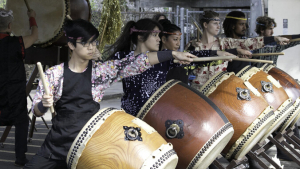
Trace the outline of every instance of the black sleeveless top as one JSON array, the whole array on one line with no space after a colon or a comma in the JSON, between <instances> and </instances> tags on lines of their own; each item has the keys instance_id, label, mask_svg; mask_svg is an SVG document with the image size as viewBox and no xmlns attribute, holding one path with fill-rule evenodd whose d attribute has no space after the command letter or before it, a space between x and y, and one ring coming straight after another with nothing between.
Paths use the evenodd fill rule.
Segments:
<instances>
[{"instance_id":1,"label":"black sleeveless top","mask_svg":"<svg viewBox=\"0 0 300 169\"><path fill-rule=\"evenodd\" d=\"M64 78L62 95L60 99L56 102L55 109L57 114L52 120L52 127L45 140L38 154L46 158L61 160L66 160L67 154L73 142L82 128L92 116L98 112L100 108L100 104L94 101L92 95L92 85L91 81L92 67L92 61L89 61L87 70L82 73L76 73L71 71L68 67L67 61L64 65Z\"/></svg>"}]
</instances>

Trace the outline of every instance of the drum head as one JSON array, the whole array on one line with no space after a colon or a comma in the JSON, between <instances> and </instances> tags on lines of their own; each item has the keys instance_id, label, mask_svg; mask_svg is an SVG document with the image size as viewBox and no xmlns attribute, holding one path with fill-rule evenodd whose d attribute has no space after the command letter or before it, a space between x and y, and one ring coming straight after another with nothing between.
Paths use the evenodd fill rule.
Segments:
<instances>
[{"instance_id":1,"label":"drum head","mask_svg":"<svg viewBox=\"0 0 300 169\"><path fill-rule=\"evenodd\" d=\"M50 45L56 40L62 36L62 27L64 23L64 20L69 13L69 7L68 1L63 0L57 1L48 1L34 0L30 0L29 3L30 8L36 12L36 21L39 29L38 30L39 34L38 39L35 43L35 45L41 45L42 47ZM16 0L8 0L6 5L6 9L13 11L14 20L12 24L12 33L16 36L23 36L30 35L31 31L29 27L29 19L27 15L27 8L24 1Z\"/></svg>"}]
</instances>

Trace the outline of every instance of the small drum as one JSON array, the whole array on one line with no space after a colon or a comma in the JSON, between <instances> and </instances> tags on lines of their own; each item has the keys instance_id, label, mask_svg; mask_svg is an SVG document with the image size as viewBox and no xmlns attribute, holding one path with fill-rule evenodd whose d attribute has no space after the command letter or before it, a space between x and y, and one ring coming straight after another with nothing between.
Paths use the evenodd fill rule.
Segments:
<instances>
[{"instance_id":1,"label":"small drum","mask_svg":"<svg viewBox=\"0 0 300 169\"><path fill-rule=\"evenodd\" d=\"M158 89L148 100L137 115L138 118L142 119L157 130L167 141L172 143L179 157L177 169L190 168L188 169L206 168L211 164L224 148L233 135L233 128L231 124L217 106L205 96L201 93L190 87L182 82L174 80L170 80Z\"/></svg>"},{"instance_id":2,"label":"small drum","mask_svg":"<svg viewBox=\"0 0 300 169\"><path fill-rule=\"evenodd\" d=\"M280 85L281 85L287 94L292 100L293 104L293 109L289 115L284 121L279 128L279 130L280 132L284 130L290 125L290 126L294 126L300 117L300 86L295 79L282 70L278 68L274 65L270 64L265 64L262 68L264 71L276 79L279 80Z\"/></svg>"},{"instance_id":3,"label":"small drum","mask_svg":"<svg viewBox=\"0 0 300 169\"><path fill-rule=\"evenodd\" d=\"M252 84L260 93L265 98L269 105L273 107L275 111L275 118L274 122L267 132L266 131L266 135L262 138L261 142L265 140L269 135L279 128L279 127L289 115L293 109L293 105L292 101L288 96L278 81L276 80L270 75L264 72L263 69L256 68L256 67L247 66L236 75L246 82L248 82Z\"/></svg>"},{"instance_id":4,"label":"small drum","mask_svg":"<svg viewBox=\"0 0 300 169\"><path fill-rule=\"evenodd\" d=\"M39 28L38 33L39 31L38 39L34 44L38 46L44 47L48 46L57 41L65 41L63 42L56 42L60 45L66 44L66 39L60 39L63 34L63 27L66 15L70 15L73 19L77 19L81 18L86 20L90 20L90 5L88 0L61 0L57 1L47 0L49 1L41 0L32 0L28 1L30 8L36 12L36 21ZM12 27L12 33L17 36L21 36L30 35L31 31L29 28L29 23L27 13L27 8L24 1L16 0L7 0L6 9L13 11L14 21Z\"/></svg>"},{"instance_id":5,"label":"small drum","mask_svg":"<svg viewBox=\"0 0 300 169\"><path fill-rule=\"evenodd\" d=\"M238 160L245 156L264 135L274 121L274 113L272 108L255 88L248 83L244 83L244 81L236 76L235 76L233 72L230 73L226 72L220 72L211 78L200 90L200 91L215 103L221 110L233 125L234 129L234 135L225 148L222 153L228 160L234 159Z\"/></svg>"},{"instance_id":6,"label":"small drum","mask_svg":"<svg viewBox=\"0 0 300 169\"><path fill-rule=\"evenodd\" d=\"M101 110L90 119L82 129L74 141L67 155L67 162L68 168L86 169L97 168L105 168L118 169L122 168L127 169L148 169L152 168L159 169L174 169L176 166L178 161L178 157L171 143L167 143L153 128L141 120L130 115L123 111L112 108L107 108Z\"/></svg>"}]
</instances>

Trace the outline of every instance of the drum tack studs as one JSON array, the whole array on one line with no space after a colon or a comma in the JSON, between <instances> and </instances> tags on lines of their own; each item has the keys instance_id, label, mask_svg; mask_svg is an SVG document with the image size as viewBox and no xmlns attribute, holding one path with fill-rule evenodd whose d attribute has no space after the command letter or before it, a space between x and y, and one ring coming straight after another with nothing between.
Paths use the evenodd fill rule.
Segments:
<instances>
[{"instance_id":1,"label":"drum tack studs","mask_svg":"<svg viewBox=\"0 0 300 169\"><path fill-rule=\"evenodd\" d=\"M136 141L134 140L142 141L141 135L141 131L140 133L141 129L138 127L133 127L123 126L125 136L125 140L130 141Z\"/></svg>"},{"instance_id":2,"label":"drum tack studs","mask_svg":"<svg viewBox=\"0 0 300 169\"><path fill-rule=\"evenodd\" d=\"M251 100L250 91L247 89L238 88L237 86L236 90L238 94L237 97L238 100L245 100L250 101Z\"/></svg>"},{"instance_id":3,"label":"drum tack studs","mask_svg":"<svg viewBox=\"0 0 300 169\"><path fill-rule=\"evenodd\" d=\"M270 82L261 81L262 88L262 92L268 93L266 92L270 93L273 93L273 84Z\"/></svg>"},{"instance_id":4,"label":"drum tack studs","mask_svg":"<svg viewBox=\"0 0 300 169\"><path fill-rule=\"evenodd\" d=\"M168 120L165 122L166 132L166 137L170 139L176 138L180 139L183 138L184 134L183 130L183 126L184 124L182 120Z\"/></svg>"}]
</instances>

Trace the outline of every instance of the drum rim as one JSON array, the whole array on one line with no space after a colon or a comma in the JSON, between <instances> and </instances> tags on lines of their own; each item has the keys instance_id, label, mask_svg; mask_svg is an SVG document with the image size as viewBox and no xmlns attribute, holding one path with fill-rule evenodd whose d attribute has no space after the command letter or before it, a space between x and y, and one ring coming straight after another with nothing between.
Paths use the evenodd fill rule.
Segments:
<instances>
[{"instance_id":1,"label":"drum rim","mask_svg":"<svg viewBox=\"0 0 300 169\"><path fill-rule=\"evenodd\" d=\"M211 148L214 143L217 142L220 137L226 133L228 134L228 135L232 133L232 136L234 131L233 126L230 122L228 122L222 127L208 140L194 157L191 161L187 168L189 169L198 168L198 166L201 164L196 164L199 162L203 155L207 153L206 151ZM220 152L221 153L226 146L228 142L229 142L232 137L231 135L231 137L223 148ZM216 145L213 147L214 148ZM222 141L221 139L220 141Z\"/></svg>"},{"instance_id":2,"label":"drum rim","mask_svg":"<svg viewBox=\"0 0 300 169\"><path fill-rule=\"evenodd\" d=\"M156 91L147 101L140 110L136 117L137 117L143 120L151 109L160 98L163 97L166 92L171 88L177 84L182 86L190 90L196 94L204 100L216 111L223 121L225 123L229 122L229 121L222 111L206 96L202 93L195 89L190 87L182 82L177 80L172 79L167 82ZM199 93L196 93L197 92Z\"/></svg>"},{"instance_id":3,"label":"drum rim","mask_svg":"<svg viewBox=\"0 0 300 169\"><path fill-rule=\"evenodd\" d=\"M173 80L173 79L167 82L156 91L147 101L140 110L136 116L136 117L141 119L142 121L145 118L149 111L155 104L168 90L170 88L179 83L181 81Z\"/></svg>"},{"instance_id":4,"label":"drum rim","mask_svg":"<svg viewBox=\"0 0 300 169\"><path fill-rule=\"evenodd\" d=\"M268 106L250 125L245 131L244 133L240 135L240 136L232 146L226 154L225 157L226 159L230 159L235 158L237 154L240 154L243 149L244 146L248 143L252 141L252 139L250 140L251 137L257 133L256 131L260 130L265 128L267 124L269 124L271 118L273 120L275 117L273 109L271 106Z\"/></svg>"},{"instance_id":5,"label":"drum rim","mask_svg":"<svg viewBox=\"0 0 300 169\"><path fill-rule=\"evenodd\" d=\"M273 123L270 127L269 130L266 131L265 136L259 141L262 142L270 135L270 134L279 129L280 126L290 113L293 107L293 102L292 104L291 99L287 99L274 113L275 113L275 118ZM278 125L277 127L275 126Z\"/></svg>"},{"instance_id":6,"label":"drum rim","mask_svg":"<svg viewBox=\"0 0 300 169\"><path fill-rule=\"evenodd\" d=\"M293 105L293 110L291 110L291 112L281 125L280 124L279 131L281 132L287 128L289 125L290 127L290 125L298 115L300 112L300 97L298 98L297 99Z\"/></svg>"},{"instance_id":7,"label":"drum rim","mask_svg":"<svg viewBox=\"0 0 300 169\"><path fill-rule=\"evenodd\" d=\"M47 40L43 42L38 43L34 43L33 46L38 47L42 47L42 48L50 46L58 40L63 36L63 28L65 24L67 15L71 15L71 5L70 1L72 0L63 0L64 4L65 2L64 6L65 12L63 12L63 21L60 26L58 33L52 37L53 38ZM91 5L89 0L84 0L87 2L88 6L90 13L89 11L88 21L92 20L91 19ZM20 36L22 36L21 34Z\"/></svg>"},{"instance_id":8,"label":"drum rim","mask_svg":"<svg viewBox=\"0 0 300 169\"><path fill-rule=\"evenodd\" d=\"M298 114L294 119L290 125L288 126L292 126L295 125L300 117L300 105L297 109L299 113ZM299 96L299 98L300 98L300 97Z\"/></svg>"},{"instance_id":9,"label":"drum rim","mask_svg":"<svg viewBox=\"0 0 300 169\"><path fill-rule=\"evenodd\" d=\"M79 152L83 152L83 149L84 151L86 143L93 137L88 137L90 136L94 134L94 131L99 129L107 118L116 112L118 111L120 111L115 108L107 108L99 110L94 116L93 115L90 119L84 126L81 130L77 136L74 140L68 152L66 160L68 168L72 168L72 169L76 168L79 159L82 153L76 153ZM96 119L95 117L96 117L100 120L97 123L96 125L91 124L94 122L92 121ZM89 136L83 136L81 140L80 138L82 134L89 135ZM81 144L78 146L76 146L77 143ZM102 122L100 119L104 120ZM89 128L92 130L87 130ZM80 156L77 155L80 154Z\"/></svg>"},{"instance_id":10,"label":"drum rim","mask_svg":"<svg viewBox=\"0 0 300 169\"><path fill-rule=\"evenodd\" d=\"M157 169L164 169L166 165L167 165L171 162L170 161L176 160L177 162L175 166L178 164L178 158L177 154L173 148L173 145L170 143L166 143L168 144L163 144L156 150L146 159L145 160L141 168L139 169L148 169L152 167L156 168ZM159 165L154 165L157 164Z\"/></svg>"}]
</instances>

